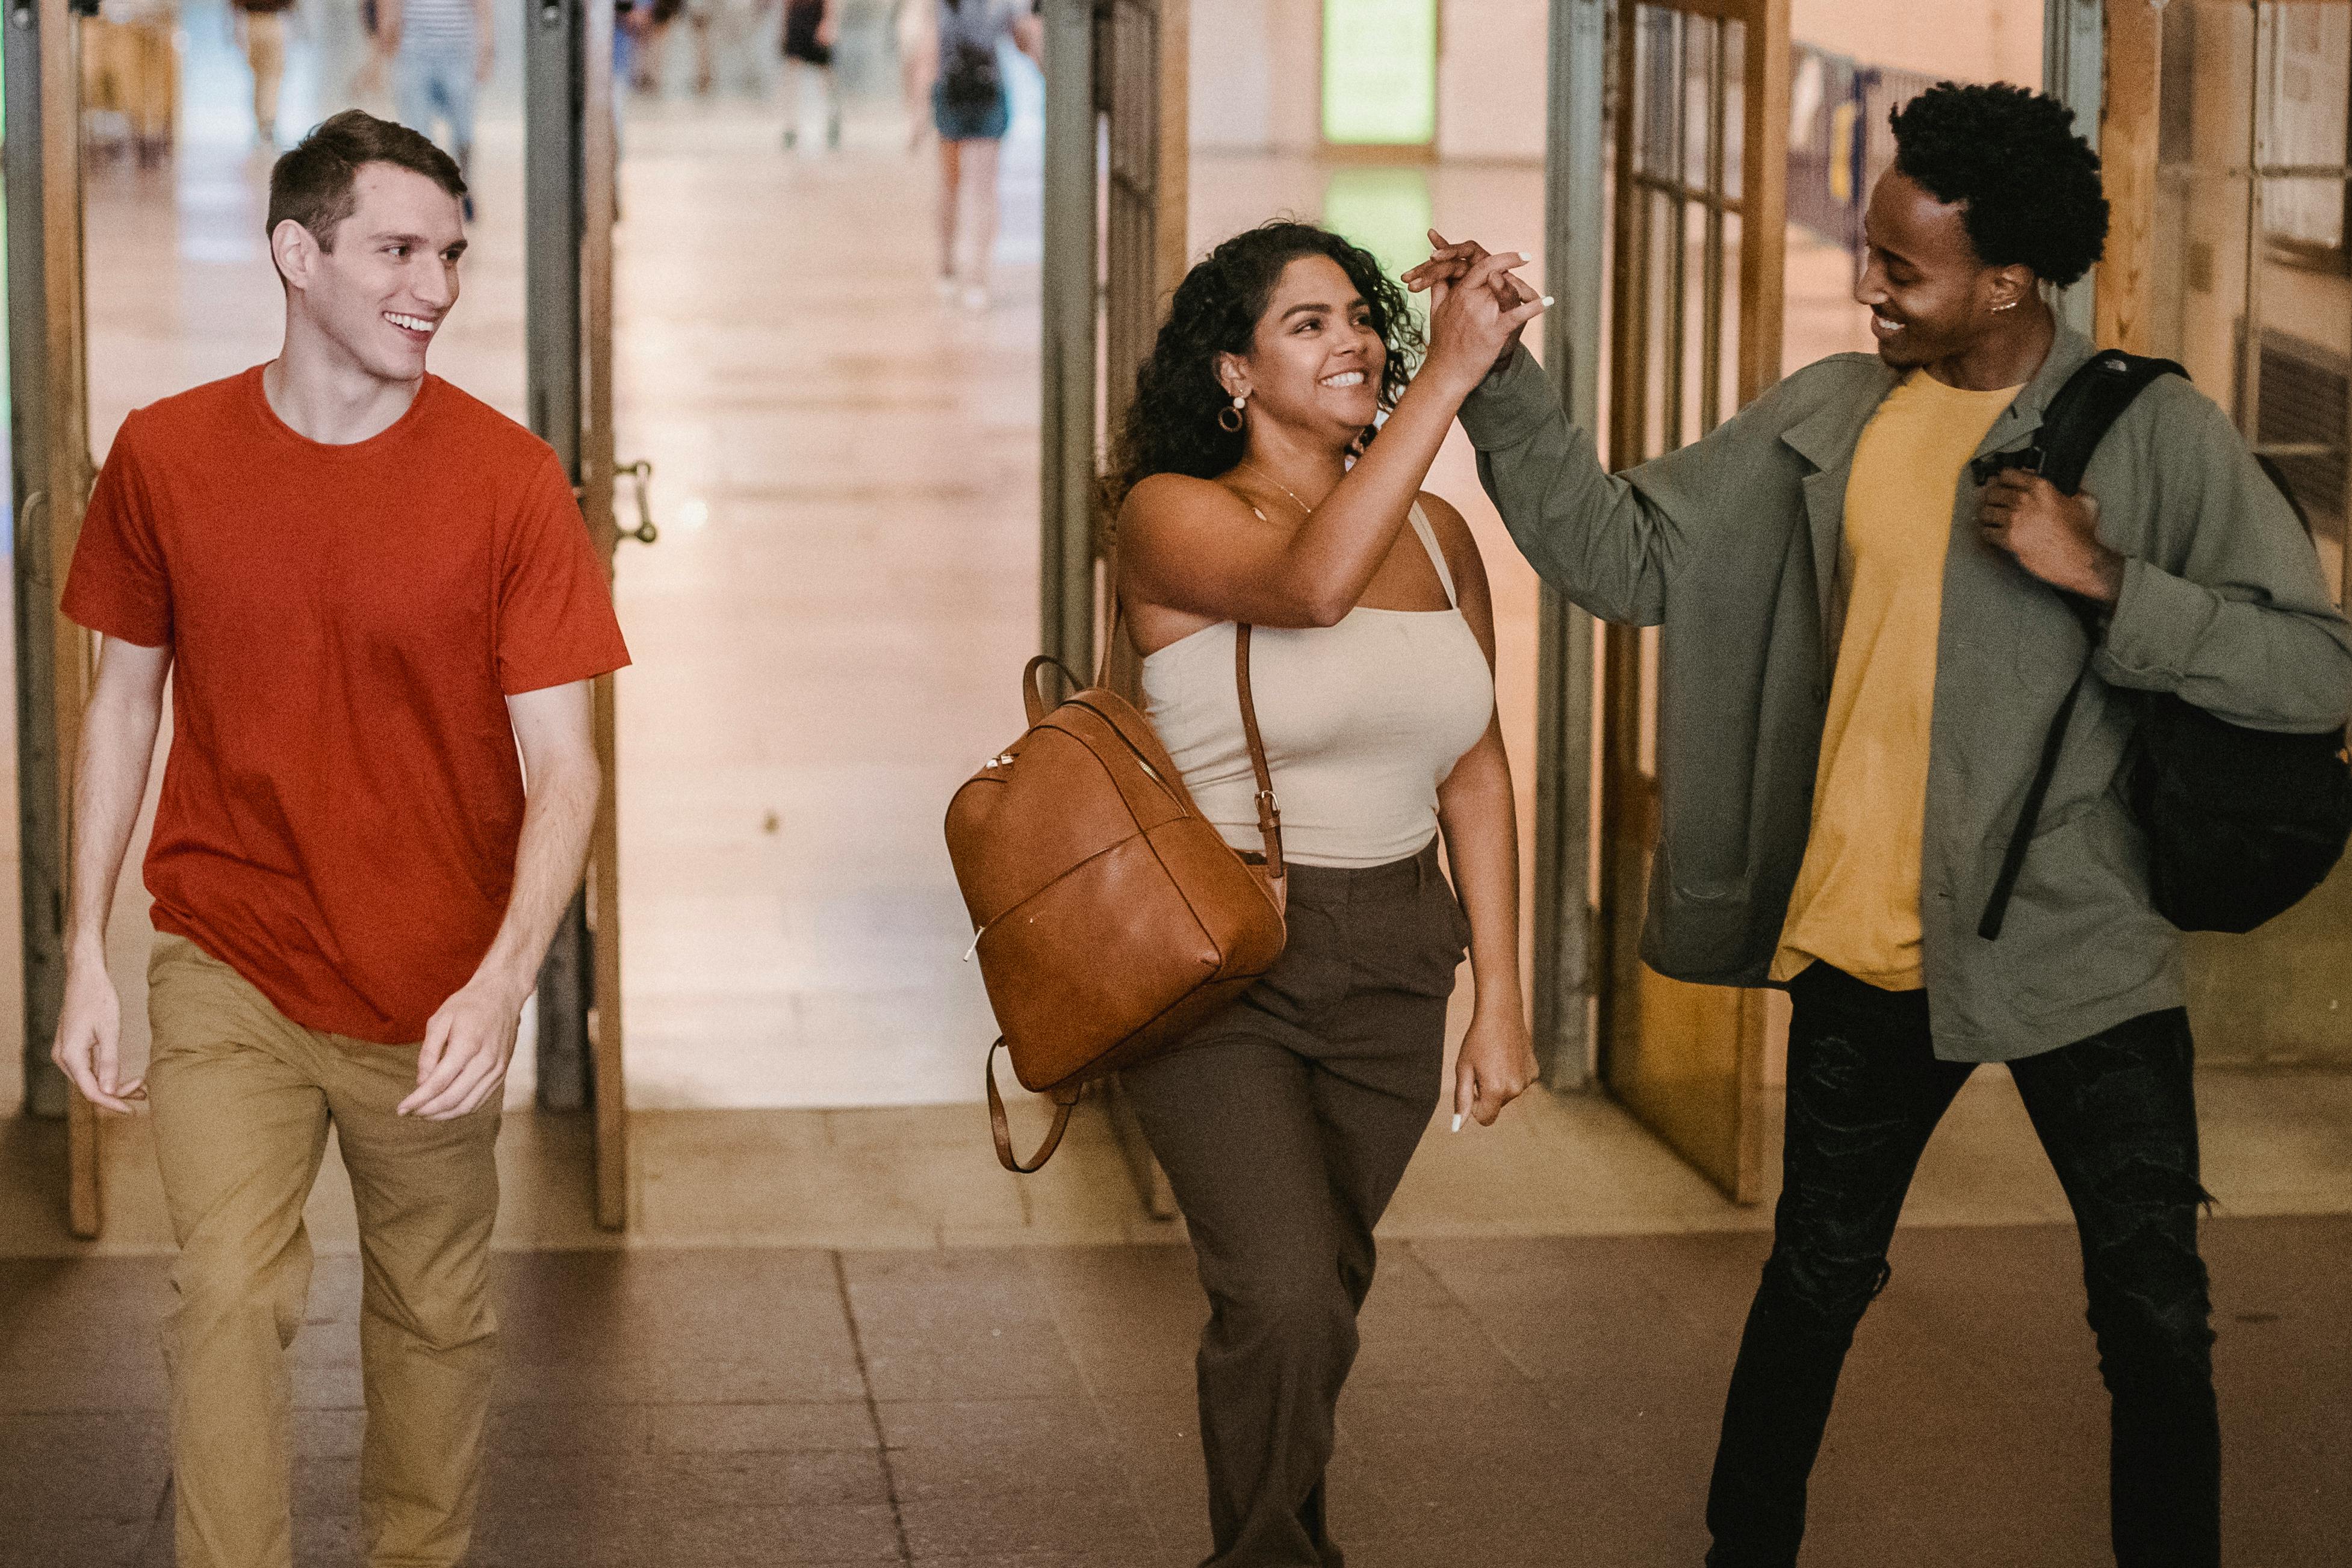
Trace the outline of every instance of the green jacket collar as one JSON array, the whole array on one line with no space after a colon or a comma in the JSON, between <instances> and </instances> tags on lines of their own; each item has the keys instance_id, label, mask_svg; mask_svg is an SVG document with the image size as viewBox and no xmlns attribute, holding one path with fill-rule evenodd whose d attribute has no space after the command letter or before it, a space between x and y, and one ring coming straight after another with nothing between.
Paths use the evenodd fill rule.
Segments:
<instances>
[{"instance_id":1,"label":"green jacket collar","mask_svg":"<svg viewBox=\"0 0 2352 1568\"><path fill-rule=\"evenodd\" d=\"M1824 643L1830 646L1835 620L1836 570L1843 532L1843 502L1860 435L1877 409L1906 373L1881 364L1878 376L1858 379L1853 397L1830 401L1782 432L1780 440L1814 467L1803 486ZM1989 430L1975 455L2018 447L2040 430L2048 404L2071 375L2097 351L2094 342L2061 321L2051 349L2041 367Z\"/></svg>"}]
</instances>

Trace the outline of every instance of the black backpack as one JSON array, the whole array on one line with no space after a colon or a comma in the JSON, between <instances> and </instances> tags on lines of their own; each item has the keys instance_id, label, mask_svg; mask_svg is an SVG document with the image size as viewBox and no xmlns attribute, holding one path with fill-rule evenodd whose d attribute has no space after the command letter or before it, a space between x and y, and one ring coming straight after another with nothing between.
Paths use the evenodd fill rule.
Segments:
<instances>
[{"instance_id":1,"label":"black backpack","mask_svg":"<svg viewBox=\"0 0 2352 1568\"><path fill-rule=\"evenodd\" d=\"M2148 841L2153 902L2157 912L2182 931L2249 932L2293 906L2327 877L2352 836L2352 777L2341 729L2309 735L2260 731L2230 724L2169 693L2118 692L2136 709L2137 727L2125 772L2126 800ZM2188 373L2172 361L2103 350L2074 373L2053 400L2036 446L1980 457L1972 471L1980 485L2004 466L2036 470L2066 495L2075 494L2099 441L2141 391L2162 375ZM2052 721L1978 933L1988 941L1998 937L2058 761L2067 727L2091 668L2088 657ZM2093 607L2066 596L2092 632L2094 654L2098 640ZM2265 461L2264 471L2295 506L2278 468Z\"/></svg>"},{"instance_id":2,"label":"black backpack","mask_svg":"<svg viewBox=\"0 0 2352 1568\"><path fill-rule=\"evenodd\" d=\"M945 102L968 111L981 111L992 108L1003 93L1001 68L993 42L983 44L966 38L954 39L945 63L940 89Z\"/></svg>"}]
</instances>

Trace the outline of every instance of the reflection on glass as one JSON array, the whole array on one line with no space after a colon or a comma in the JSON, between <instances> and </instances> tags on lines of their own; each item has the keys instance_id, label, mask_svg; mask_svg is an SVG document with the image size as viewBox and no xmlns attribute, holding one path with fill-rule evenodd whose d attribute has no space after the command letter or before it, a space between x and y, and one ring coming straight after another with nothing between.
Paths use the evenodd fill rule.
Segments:
<instances>
[{"instance_id":1,"label":"reflection on glass","mask_svg":"<svg viewBox=\"0 0 2352 1568\"><path fill-rule=\"evenodd\" d=\"M2164 13L2158 123L2159 176L2156 268L2150 291L2152 350L2181 361L2206 392L2223 403L2257 452L2272 462L2309 518L2329 580L2343 590L2347 513L2352 513L2352 271L2347 271L2347 181L2352 170L2352 3L2168 5Z\"/></svg>"}]
</instances>

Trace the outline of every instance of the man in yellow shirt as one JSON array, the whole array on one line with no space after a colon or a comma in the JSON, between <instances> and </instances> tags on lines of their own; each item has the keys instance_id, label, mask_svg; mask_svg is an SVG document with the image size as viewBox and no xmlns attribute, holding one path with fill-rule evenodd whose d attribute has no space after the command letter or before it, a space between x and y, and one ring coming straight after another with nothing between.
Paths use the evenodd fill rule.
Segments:
<instances>
[{"instance_id":1,"label":"man in yellow shirt","mask_svg":"<svg viewBox=\"0 0 2352 1568\"><path fill-rule=\"evenodd\" d=\"M2079 498L2014 467L1979 488L1971 461L2031 447L2054 395L2095 349L2056 319L2043 290L2083 277L2102 252L2107 220L2097 161L2060 103L2017 88L1943 85L1895 113L1895 164L1873 191L1857 301L1871 308L1878 354L1834 356L1790 375L1705 439L1622 476L1606 474L1523 349L1509 355L1461 410L1500 515L1545 580L1605 620L1663 626L1667 675L1658 740L1667 790L1642 952L1660 972L1702 984L1785 984L1793 998L1783 1184L1774 1239L1733 1373L1706 1510L1715 1568L1792 1568L1803 1533L1807 1487L1854 1327L1887 1278L1886 1249L1922 1148L1975 1065L2007 1063L2075 1212L2102 1372L2113 1397L2112 1537L2119 1568L2214 1568L2220 1558L2220 1443L2206 1273L2198 1254L2199 1152L2179 934L2153 907L2145 839L2116 788L2135 727L2131 692L2168 693L2243 727L2317 733L2342 727L2352 706L2352 640L2307 538L2221 409L2179 377L2144 390L2094 455ZM2084 628L2061 593L2100 607L2092 661L2004 925L1989 937L1979 925L2053 716L2085 658ZM1485 251L1443 242L1413 286L1452 281Z\"/></svg>"}]
</instances>

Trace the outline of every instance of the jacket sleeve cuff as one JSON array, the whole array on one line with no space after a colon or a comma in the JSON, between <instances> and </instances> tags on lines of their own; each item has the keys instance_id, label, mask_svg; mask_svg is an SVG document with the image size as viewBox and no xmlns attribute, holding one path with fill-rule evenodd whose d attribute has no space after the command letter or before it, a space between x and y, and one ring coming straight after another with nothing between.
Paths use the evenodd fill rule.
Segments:
<instances>
[{"instance_id":1,"label":"jacket sleeve cuff","mask_svg":"<svg viewBox=\"0 0 2352 1568\"><path fill-rule=\"evenodd\" d=\"M2104 650L2110 664L2134 685L2163 690L2176 688L2185 678L2185 658L2216 612L2216 595L2202 586L2168 573L2144 560L2133 557L2126 560L2122 589L2108 625Z\"/></svg>"},{"instance_id":2,"label":"jacket sleeve cuff","mask_svg":"<svg viewBox=\"0 0 2352 1568\"><path fill-rule=\"evenodd\" d=\"M1524 345L1518 345L1507 363L1488 375L1464 402L1458 417L1475 449L1488 451L1517 444L1545 423L1559 416L1559 405L1548 377Z\"/></svg>"}]
</instances>

